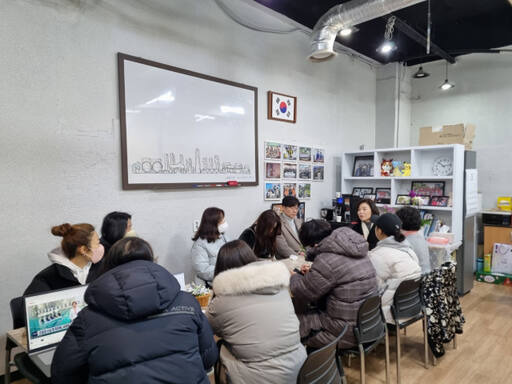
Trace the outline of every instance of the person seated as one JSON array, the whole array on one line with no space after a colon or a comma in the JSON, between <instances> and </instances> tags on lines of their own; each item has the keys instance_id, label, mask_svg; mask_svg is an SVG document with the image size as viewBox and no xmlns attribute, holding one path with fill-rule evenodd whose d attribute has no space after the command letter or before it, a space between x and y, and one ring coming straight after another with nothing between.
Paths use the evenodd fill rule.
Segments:
<instances>
[{"instance_id":1,"label":"person seated","mask_svg":"<svg viewBox=\"0 0 512 384\"><path fill-rule=\"evenodd\" d=\"M295 383L300 369L307 356L304 346L300 343L299 324L288 290L290 274L285 265L279 262L260 261L246 243L240 240L235 240L224 245L219 251L213 283L213 297L206 314L215 334L221 338L225 344L220 350L220 361L228 378L221 377L222 382L250 384L269 383Z\"/></svg>"},{"instance_id":2,"label":"person seated","mask_svg":"<svg viewBox=\"0 0 512 384\"><path fill-rule=\"evenodd\" d=\"M418 258L422 274L426 274L431 272L431 264L428 244L424 236L422 231L420 231L421 227L421 217L417 209L410 207L404 207L395 212L402 222L402 231Z\"/></svg>"},{"instance_id":3,"label":"person seated","mask_svg":"<svg viewBox=\"0 0 512 384\"><path fill-rule=\"evenodd\" d=\"M218 251L227 241L225 233L228 227L223 210L215 207L209 207L203 213L199 227L192 239L194 242L191 251L192 267L195 274L194 281L197 284L210 285L213 279L214 272Z\"/></svg>"},{"instance_id":4,"label":"person seated","mask_svg":"<svg viewBox=\"0 0 512 384\"><path fill-rule=\"evenodd\" d=\"M104 247L100 243L98 235L91 224L77 224L73 225L67 223L53 227L50 232L56 236L62 237L61 246L49 252L48 256L52 264L37 274L25 291L24 295L39 293L53 290L66 288L89 283L95 279L99 273L100 267L99 263L103 257L104 253Z\"/></svg>"},{"instance_id":5,"label":"person seated","mask_svg":"<svg viewBox=\"0 0 512 384\"><path fill-rule=\"evenodd\" d=\"M302 274L294 273L291 278L290 285L290 290L297 307L304 307L307 303L310 307L298 314L302 341L311 349L318 349L330 343L340 335L345 325L349 327L339 343L340 348L348 348L356 345L353 328L356 324L359 307L367 297L377 292L376 272L368 257L368 244L363 238L348 227L342 227L332 231L330 224L323 220L312 220L303 224L299 234L301 242L304 246L311 247L307 253L307 259L313 261L312 266L303 265Z\"/></svg>"},{"instance_id":6,"label":"person seated","mask_svg":"<svg viewBox=\"0 0 512 384\"><path fill-rule=\"evenodd\" d=\"M115 211L108 214L104 217L101 229L101 236L100 241L105 249L105 253L107 253L113 244L117 241L125 237L136 236L136 234L132 226L132 218L129 213Z\"/></svg>"},{"instance_id":7,"label":"person seated","mask_svg":"<svg viewBox=\"0 0 512 384\"><path fill-rule=\"evenodd\" d=\"M247 243L252 250L253 250L257 257L267 259L275 257L277 254L277 238L281 233L281 221L275 210L270 209L261 213L255 223L250 227L244 230L240 236L239 239Z\"/></svg>"},{"instance_id":8,"label":"person seated","mask_svg":"<svg viewBox=\"0 0 512 384\"><path fill-rule=\"evenodd\" d=\"M417 256L401 231L402 224L399 218L395 214L385 213L378 218L375 223L375 233L379 241L374 249L369 254L370 259L374 266L377 273L377 278L379 289L384 291L381 298L383 312L388 323L393 323L393 320L390 308L393 302L394 295L397 288L402 281L416 278L421 276L421 270Z\"/></svg>"},{"instance_id":9,"label":"person seated","mask_svg":"<svg viewBox=\"0 0 512 384\"><path fill-rule=\"evenodd\" d=\"M277 236L276 241L277 250L276 259L286 259L293 255L305 256L298 234L302 224L302 220L298 219L297 215L299 208L299 200L293 196L285 196L282 201L280 218L281 222L281 234Z\"/></svg>"},{"instance_id":10,"label":"person seated","mask_svg":"<svg viewBox=\"0 0 512 384\"><path fill-rule=\"evenodd\" d=\"M209 384L207 373L219 356L211 328L198 302L191 294L181 291L178 281L164 268L155 263L151 247L145 240L135 237L128 237L116 242L106 256L103 265L105 272L87 288L84 299L88 305L79 312L55 351L51 368L52 384L84 383L121 383L125 384L188 383Z\"/></svg>"},{"instance_id":11,"label":"person seated","mask_svg":"<svg viewBox=\"0 0 512 384\"><path fill-rule=\"evenodd\" d=\"M373 200L369 199L361 199L357 204L357 210L358 222L352 226L352 229L363 236L368 242L369 246L369 250L372 250L376 245L378 241L377 237L375 235L375 229L372 220L376 219L376 216L379 216L379 211L376 205Z\"/></svg>"}]
</instances>

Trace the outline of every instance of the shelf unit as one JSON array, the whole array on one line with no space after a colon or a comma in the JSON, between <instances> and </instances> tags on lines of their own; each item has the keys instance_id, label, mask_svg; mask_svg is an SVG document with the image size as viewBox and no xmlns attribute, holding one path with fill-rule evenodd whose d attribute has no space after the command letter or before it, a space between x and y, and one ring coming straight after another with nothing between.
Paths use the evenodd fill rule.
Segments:
<instances>
[{"instance_id":1,"label":"shelf unit","mask_svg":"<svg viewBox=\"0 0 512 384\"><path fill-rule=\"evenodd\" d=\"M421 206L420 210L431 211L437 217L448 223L457 241L461 241L463 236L464 172L464 146L459 144L447 145L425 146L357 151L344 153L342 157L341 178L341 190L343 194L351 194L354 187L390 188L391 192L391 204L378 204L378 207L401 208L395 204L397 195L409 193L412 181L445 181L445 195L452 196L452 207ZM390 159L411 162L411 176L404 177L392 176L380 176L380 166L382 159ZM374 176L368 177L356 177L352 176L354 161L357 156L373 156L374 162ZM437 176L433 174L432 166L435 160L442 157L446 157L452 159L453 173L449 176Z\"/></svg>"}]
</instances>

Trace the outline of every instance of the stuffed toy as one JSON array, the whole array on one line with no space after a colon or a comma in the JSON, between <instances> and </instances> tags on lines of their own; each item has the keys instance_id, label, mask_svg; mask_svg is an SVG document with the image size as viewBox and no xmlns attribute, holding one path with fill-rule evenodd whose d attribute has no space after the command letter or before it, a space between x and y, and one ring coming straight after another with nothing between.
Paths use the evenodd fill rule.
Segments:
<instances>
[{"instance_id":1,"label":"stuffed toy","mask_svg":"<svg viewBox=\"0 0 512 384\"><path fill-rule=\"evenodd\" d=\"M404 161L403 165L403 169L402 176L411 176L411 163L406 162Z\"/></svg>"},{"instance_id":2,"label":"stuffed toy","mask_svg":"<svg viewBox=\"0 0 512 384\"><path fill-rule=\"evenodd\" d=\"M393 170L392 159L386 160L387 159L383 159L381 163L381 176L391 176Z\"/></svg>"},{"instance_id":3,"label":"stuffed toy","mask_svg":"<svg viewBox=\"0 0 512 384\"><path fill-rule=\"evenodd\" d=\"M393 176L398 177L402 176L402 165L403 167L402 161L392 161L393 171Z\"/></svg>"}]
</instances>

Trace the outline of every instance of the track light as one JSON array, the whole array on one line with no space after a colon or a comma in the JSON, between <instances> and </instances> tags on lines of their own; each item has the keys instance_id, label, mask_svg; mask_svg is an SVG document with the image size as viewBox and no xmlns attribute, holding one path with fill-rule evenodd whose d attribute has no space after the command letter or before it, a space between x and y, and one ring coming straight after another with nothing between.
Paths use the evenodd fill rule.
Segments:
<instances>
[{"instance_id":1,"label":"track light","mask_svg":"<svg viewBox=\"0 0 512 384\"><path fill-rule=\"evenodd\" d=\"M419 67L419 68L413 76L413 78L419 79L427 77L431 75L423 70L422 66Z\"/></svg>"},{"instance_id":2,"label":"track light","mask_svg":"<svg viewBox=\"0 0 512 384\"><path fill-rule=\"evenodd\" d=\"M385 41L385 42L381 44L381 46L376 50L382 54L387 55L391 53L393 51L397 49L397 48L396 44L392 41Z\"/></svg>"},{"instance_id":3,"label":"track light","mask_svg":"<svg viewBox=\"0 0 512 384\"><path fill-rule=\"evenodd\" d=\"M439 86L440 89L444 91L450 90L450 89L454 88L455 85L449 82L448 79L448 62L446 62L445 76L445 80L444 83Z\"/></svg>"}]
</instances>

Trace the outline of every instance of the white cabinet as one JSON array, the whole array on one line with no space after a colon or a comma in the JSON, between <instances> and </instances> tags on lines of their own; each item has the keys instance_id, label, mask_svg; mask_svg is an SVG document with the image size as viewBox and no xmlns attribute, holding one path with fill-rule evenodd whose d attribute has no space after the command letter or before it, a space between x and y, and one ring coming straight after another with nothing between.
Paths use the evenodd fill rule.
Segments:
<instances>
[{"instance_id":1,"label":"white cabinet","mask_svg":"<svg viewBox=\"0 0 512 384\"><path fill-rule=\"evenodd\" d=\"M448 224L452 229L456 240L462 240L463 207L464 201L463 191L464 177L464 146L459 144L452 145L422 146L415 147L369 150L343 153L342 160L341 178L342 182L341 189L343 194L352 194L353 189L357 187L371 187L375 192L375 188L391 188L391 204L377 204L383 208L400 208L396 204L397 195L409 194L413 181L433 182L438 181L444 183L444 194L451 197L451 206L446 207L428 206L421 206L420 210L431 211L437 217ZM381 176L381 163L383 159L411 163L411 176ZM355 158L363 156L373 156L373 176L358 177L353 175ZM435 171L433 166L436 162L440 164ZM452 171L450 174L448 163L451 163Z\"/></svg>"}]
</instances>

